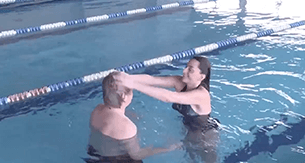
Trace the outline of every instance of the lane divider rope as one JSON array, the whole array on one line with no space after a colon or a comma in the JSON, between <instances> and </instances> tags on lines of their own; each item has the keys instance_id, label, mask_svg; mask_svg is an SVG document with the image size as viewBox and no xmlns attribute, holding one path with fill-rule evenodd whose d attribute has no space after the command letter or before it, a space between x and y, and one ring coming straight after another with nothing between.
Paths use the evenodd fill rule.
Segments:
<instances>
[{"instance_id":1,"label":"lane divider rope","mask_svg":"<svg viewBox=\"0 0 305 163\"><path fill-rule=\"evenodd\" d=\"M0 0L0 8L1 6L1 5L5 5L9 4L18 3L33 2L36 0Z\"/></svg>"},{"instance_id":2,"label":"lane divider rope","mask_svg":"<svg viewBox=\"0 0 305 163\"><path fill-rule=\"evenodd\" d=\"M188 57L212 51L221 48L229 46L239 42L242 42L248 40L252 40L261 37L270 35L273 33L305 25L305 21L301 21L281 26L270 29L256 33L252 33L220 41L203 46L197 47L190 49L178 52L160 57L147 60L141 62L137 62L119 67L105 71L100 72L82 77L73 79L67 81L61 82L40 88L31 90L16 94L10 95L6 97L0 98L0 105L7 105L16 102L28 99L34 97L47 94L51 92L55 92L66 88L94 81L99 80L105 77L110 73L114 71L121 71L126 72L143 68L153 65L165 63L168 63L175 60L179 60Z\"/></svg>"},{"instance_id":3,"label":"lane divider rope","mask_svg":"<svg viewBox=\"0 0 305 163\"><path fill-rule=\"evenodd\" d=\"M186 1L178 2L167 4L151 7L142 8L123 12L119 12L115 13L107 14L96 16L89 17L80 19L53 23L32 27L8 30L0 32L0 39L8 38L24 34L31 34L43 31L47 31L51 30L60 29L67 27L76 26L76 25L94 23L100 22L112 19L119 18L126 16L135 15L148 12L156 12L156 11L169 9L192 5L199 3L209 2L209 0L193 0L189 1ZM7 1L15 1L13 0L4 0ZM0 3L1 4L3 0Z\"/></svg>"}]
</instances>

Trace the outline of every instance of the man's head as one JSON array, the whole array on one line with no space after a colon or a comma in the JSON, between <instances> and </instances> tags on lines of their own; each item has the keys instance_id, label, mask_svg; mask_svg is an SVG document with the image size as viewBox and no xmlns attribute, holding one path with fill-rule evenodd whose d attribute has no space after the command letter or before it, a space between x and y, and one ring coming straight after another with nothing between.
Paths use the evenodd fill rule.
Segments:
<instances>
[{"instance_id":1,"label":"man's head","mask_svg":"<svg viewBox=\"0 0 305 163\"><path fill-rule=\"evenodd\" d=\"M133 94L132 90L128 88L117 83L113 77L116 74L120 72L112 72L103 79L102 86L103 96L104 104L110 107L116 108L120 108L123 104L126 106L128 106L132 100Z\"/></svg>"}]
</instances>

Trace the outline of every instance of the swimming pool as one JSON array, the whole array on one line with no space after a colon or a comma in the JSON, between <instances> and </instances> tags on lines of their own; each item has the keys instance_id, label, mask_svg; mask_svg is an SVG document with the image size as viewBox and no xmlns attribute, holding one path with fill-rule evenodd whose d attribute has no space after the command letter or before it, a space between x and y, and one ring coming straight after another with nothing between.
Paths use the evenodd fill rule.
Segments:
<instances>
[{"instance_id":1,"label":"swimming pool","mask_svg":"<svg viewBox=\"0 0 305 163\"><path fill-rule=\"evenodd\" d=\"M109 69L131 63L165 55L251 32L259 31L282 24L291 23L305 18L300 5L295 5L300 1L273 1L233 0L229 3L224 0L195 5L193 9L189 8L148 14L134 18L129 18L91 27L54 32L50 35L36 35L8 42L1 42L0 55L1 97ZM222 162L288 162L304 162L305 131L303 131L305 111L302 109L305 96L304 79L304 27L299 27L281 32L269 37L262 37L257 41L207 54L213 64L211 87L213 115L222 122L221 141L219 148L219 156ZM90 113L96 105L102 101L101 86L97 83L92 83L12 105L0 111L0 145L0 162L83 162L81 158L85 157L89 131L88 124ZM1 12L0 19L8 23L0 25L0 31L103 14L175 2L165 1L61 1L18 7ZM167 141L172 142L183 138L184 131L178 114L166 104L136 92L128 113L139 127L142 144L163 145ZM140 71L155 75L181 74L187 60L181 60L173 65L157 65ZM184 150L147 158L144 162L188 162ZM265 8L260 7L263 3Z\"/></svg>"}]
</instances>

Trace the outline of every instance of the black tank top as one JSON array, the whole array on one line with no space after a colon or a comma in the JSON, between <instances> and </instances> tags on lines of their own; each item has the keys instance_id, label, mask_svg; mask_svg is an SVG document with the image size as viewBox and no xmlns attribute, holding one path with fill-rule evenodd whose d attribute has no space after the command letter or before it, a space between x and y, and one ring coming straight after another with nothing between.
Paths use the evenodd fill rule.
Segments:
<instances>
[{"instance_id":1,"label":"black tank top","mask_svg":"<svg viewBox=\"0 0 305 163\"><path fill-rule=\"evenodd\" d=\"M181 104L173 103L172 108L176 110L183 115L183 122L188 128L192 130L196 130L200 129L204 131L206 131L213 128L218 128L217 122L218 122L220 122L216 119L210 118L210 114L206 115L200 115L195 112L192 108L191 105L187 105ZM185 86L181 91L181 92L185 92L187 88L187 86ZM198 85L197 89L199 87ZM215 120L217 121L216 123Z\"/></svg>"}]
</instances>

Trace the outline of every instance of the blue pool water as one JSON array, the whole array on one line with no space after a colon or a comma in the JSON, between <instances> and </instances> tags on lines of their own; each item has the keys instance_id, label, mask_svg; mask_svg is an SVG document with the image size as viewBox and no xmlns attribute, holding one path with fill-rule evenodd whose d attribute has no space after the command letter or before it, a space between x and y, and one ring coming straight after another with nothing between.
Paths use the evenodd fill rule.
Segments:
<instances>
[{"instance_id":1,"label":"blue pool water","mask_svg":"<svg viewBox=\"0 0 305 163\"><path fill-rule=\"evenodd\" d=\"M273 0L266 1L260 0L217 0L217 1L196 5L192 8L177 9L166 12L160 12L128 18L90 27L86 26L47 34L41 34L9 40L0 40L0 97L13 94L78 77L106 70L131 63L165 55L252 32L256 32L284 24L304 20L305 16L301 7L303 1ZM218 158L225 163L245 162L252 163L268 163L305 162L305 142L304 138L305 114L304 108L305 92L304 84L305 78L304 60L305 42L304 27L298 27L247 43L206 54L212 63L211 91L213 111L212 115L220 120L222 125L221 140L218 149ZM83 162L81 158L87 157L86 150L89 133L89 115L97 104L103 102L100 83L92 83L29 100L0 109L0 162L9 163L72 162L79 163ZM144 1L121 1L89 0L87 1L60 1L1 9L0 20L0 31L80 18L175 2L170 0ZM134 91L134 98L126 113L138 126L142 145L163 146L184 138L185 131L178 113L171 109L171 104L164 103L144 95ZM172 64L153 66L139 71L154 75L168 75L181 74L188 60L181 60ZM158 155L145 159L144 162L185 163L189 161L185 151L175 151L170 153Z\"/></svg>"}]
</instances>

